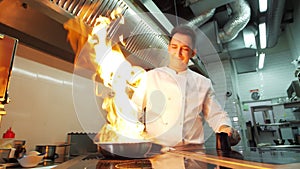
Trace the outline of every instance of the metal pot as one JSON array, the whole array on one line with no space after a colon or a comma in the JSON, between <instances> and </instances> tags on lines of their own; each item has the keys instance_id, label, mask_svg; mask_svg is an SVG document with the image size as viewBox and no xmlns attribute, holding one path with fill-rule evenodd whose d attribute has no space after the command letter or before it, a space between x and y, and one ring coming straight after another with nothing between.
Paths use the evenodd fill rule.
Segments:
<instances>
[{"instance_id":1,"label":"metal pot","mask_svg":"<svg viewBox=\"0 0 300 169\"><path fill-rule=\"evenodd\" d=\"M300 145L300 134L297 134L296 137L296 144Z\"/></svg>"},{"instance_id":2,"label":"metal pot","mask_svg":"<svg viewBox=\"0 0 300 169\"><path fill-rule=\"evenodd\" d=\"M134 143L99 143L98 145L98 149L105 157L120 158L143 158L147 157L147 153L149 153L151 149L152 145L152 143L150 142L138 142Z\"/></svg>"},{"instance_id":3,"label":"metal pot","mask_svg":"<svg viewBox=\"0 0 300 169\"><path fill-rule=\"evenodd\" d=\"M36 151L40 152L40 153L44 154L44 159L48 159L54 161L57 157L58 159L58 154L56 154L56 147L58 146L54 145L37 145L36 147Z\"/></svg>"}]
</instances>

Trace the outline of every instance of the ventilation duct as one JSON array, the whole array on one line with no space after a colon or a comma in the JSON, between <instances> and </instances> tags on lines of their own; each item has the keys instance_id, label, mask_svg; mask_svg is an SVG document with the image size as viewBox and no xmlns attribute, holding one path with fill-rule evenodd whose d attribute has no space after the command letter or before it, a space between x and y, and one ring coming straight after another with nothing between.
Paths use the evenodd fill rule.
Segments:
<instances>
[{"instance_id":1,"label":"ventilation duct","mask_svg":"<svg viewBox=\"0 0 300 169\"><path fill-rule=\"evenodd\" d=\"M253 49L256 51L257 48L255 36L257 35L257 31L254 26L249 26L251 25L247 26L238 34L235 39L225 44L224 47L225 45L227 52L228 50L232 58L234 58L244 56L249 56L251 55L246 55L246 53L241 55L241 54L239 51L240 56L233 53L236 51L246 49Z\"/></svg>"},{"instance_id":2,"label":"ventilation duct","mask_svg":"<svg viewBox=\"0 0 300 169\"><path fill-rule=\"evenodd\" d=\"M205 23L214 15L215 11L215 9L212 9L208 11L203 14L200 15L194 18L187 23L187 25L192 26L200 27L201 25Z\"/></svg>"},{"instance_id":3,"label":"ventilation duct","mask_svg":"<svg viewBox=\"0 0 300 169\"><path fill-rule=\"evenodd\" d=\"M229 4L230 7L232 11L232 15L230 20L224 25L223 30L219 32L219 34L220 38L223 43L226 43L234 39L238 34L248 23L250 19L251 11L248 3L244 0L236 0L236 1Z\"/></svg>"},{"instance_id":4,"label":"ventilation duct","mask_svg":"<svg viewBox=\"0 0 300 169\"><path fill-rule=\"evenodd\" d=\"M189 6L189 7L192 11L195 16L198 16L206 12L210 9L215 9L219 7L234 1L236 0L185 0L185 6Z\"/></svg>"},{"instance_id":5,"label":"ventilation duct","mask_svg":"<svg viewBox=\"0 0 300 169\"><path fill-rule=\"evenodd\" d=\"M235 39L225 44L224 46L228 54L233 59L236 66L236 70L238 74L242 73L255 72L257 67L257 56L256 58L257 52L257 48L256 41L255 37L257 36L257 32L258 32L254 26L250 25L248 25L241 31ZM226 53L224 49L223 53Z\"/></svg>"},{"instance_id":6,"label":"ventilation duct","mask_svg":"<svg viewBox=\"0 0 300 169\"><path fill-rule=\"evenodd\" d=\"M127 4L124 1L120 0L109 0L111 1L105 0L92 0L94 1L86 0L49 0L50 2L64 10L72 16L81 16L83 22L87 24L89 26L93 27L95 23L97 18L100 16L107 16L111 13L110 12L114 10L118 7L122 10L121 14L123 15L127 12L128 8Z\"/></svg>"},{"instance_id":7,"label":"ventilation duct","mask_svg":"<svg viewBox=\"0 0 300 169\"><path fill-rule=\"evenodd\" d=\"M281 29L281 23L283 16L284 9L286 0L270 0L272 1L267 1L270 3L266 18L267 30L267 47L271 48L272 47L273 47L277 44L278 38L281 32L280 27Z\"/></svg>"},{"instance_id":8,"label":"ventilation duct","mask_svg":"<svg viewBox=\"0 0 300 169\"><path fill-rule=\"evenodd\" d=\"M222 43L227 43L231 41L238 36L239 32L245 28L245 27L248 23L250 19L250 8L248 3L244 0L236 0L234 1L229 3L230 8L232 11L232 15L230 19L224 26L222 30L217 30L216 31L215 26L211 26L213 22L207 23L206 23L215 13L215 8L212 9L206 12L199 15L188 22L187 25L199 27L208 37L216 48L217 52L222 52ZM202 6L204 2L200 2L196 3L196 1L191 1L188 3L194 3L194 5L202 3ZM213 25L217 25L216 21ZM204 56L208 53L204 52ZM193 6L191 6L191 9L193 9ZM215 34L212 37L211 34Z\"/></svg>"},{"instance_id":9,"label":"ventilation duct","mask_svg":"<svg viewBox=\"0 0 300 169\"><path fill-rule=\"evenodd\" d=\"M80 16L87 26L92 27L94 26L96 19L100 16L109 16L110 13L118 8L122 10L121 14L125 17L125 25L120 25L119 22L114 23L108 30L108 37L114 39L117 44L120 41L119 36L123 35L125 43L121 48L121 49L128 59L133 65L140 66L146 69L150 69L161 66L161 63L165 63L165 55L152 55L158 50L167 48L167 40L161 37L162 31L155 30L155 26L151 21L143 12L132 5L131 2L124 0L97 0L91 1L79 0L67 0L63 1L59 0L51 0L53 3L67 11L70 14L74 16Z\"/></svg>"}]
</instances>

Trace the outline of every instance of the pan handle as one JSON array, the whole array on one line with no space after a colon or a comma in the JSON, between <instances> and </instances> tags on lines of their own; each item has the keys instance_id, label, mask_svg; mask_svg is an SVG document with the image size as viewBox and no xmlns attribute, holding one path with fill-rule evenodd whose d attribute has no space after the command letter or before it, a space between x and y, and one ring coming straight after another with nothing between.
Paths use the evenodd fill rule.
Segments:
<instances>
[{"instance_id":1,"label":"pan handle","mask_svg":"<svg viewBox=\"0 0 300 169\"><path fill-rule=\"evenodd\" d=\"M147 130L146 125L146 106L143 110L143 120L144 128L144 132L148 131Z\"/></svg>"},{"instance_id":2,"label":"pan handle","mask_svg":"<svg viewBox=\"0 0 300 169\"><path fill-rule=\"evenodd\" d=\"M58 144L60 145L56 145L56 147L62 147L71 146L71 144Z\"/></svg>"}]
</instances>

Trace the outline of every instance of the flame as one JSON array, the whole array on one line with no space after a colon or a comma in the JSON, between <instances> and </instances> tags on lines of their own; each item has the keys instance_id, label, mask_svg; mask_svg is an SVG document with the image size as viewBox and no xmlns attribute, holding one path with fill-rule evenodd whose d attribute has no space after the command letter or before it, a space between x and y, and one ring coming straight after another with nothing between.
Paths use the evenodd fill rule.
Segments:
<instances>
[{"instance_id":1,"label":"flame","mask_svg":"<svg viewBox=\"0 0 300 169\"><path fill-rule=\"evenodd\" d=\"M79 16L78 18L68 21L64 26L68 31L68 38L74 51L76 52L76 62L80 62L79 64L84 67L95 72L94 78L98 77L100 80L94 83L99 84L99 82L106 87L106 91L104 90L99 91L97 86L95 90L96 95L102 97L103 99L102 109L106 110L107 114L107 122L101 129L95 139L95 142L132 142L138 140L145 140L144 125L138 121L136 108L131 104L130 99L134 90L139 84L141 76L137 76L137 74L142 74L145 72L142 68L131 65L125 58L117 45L112 45L110 40L107 39L107 30L112 22L119 19L119 24L124 24L124 18L119 14L123 11L119 8L111 12L110 18L101 16L97 18L95 24L91 30L86 29L86 26L82 20L84 16ZM123 34L118 38L123 45L125 44ZM84 42L88 45L84 47ZM78 57L80 53L80 58Z\"/></svg>"}]
</instances>

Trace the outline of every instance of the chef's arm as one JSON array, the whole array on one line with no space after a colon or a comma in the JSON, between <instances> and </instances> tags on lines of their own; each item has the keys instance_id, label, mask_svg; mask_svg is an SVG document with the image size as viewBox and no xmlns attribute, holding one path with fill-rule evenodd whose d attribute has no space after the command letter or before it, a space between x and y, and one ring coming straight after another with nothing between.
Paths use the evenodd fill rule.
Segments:
<instances>
[{"instance_id":1,"label":"chef's arm","mask_svg":"<svg viewBox=\"0 0 300 169\"><path fill-rule=\"evenodd\" d=\"M232 132L231 128L232 130L232 127L227 125L223 125L219 127L218 132L223 132L228 133L228 136L231 136Z\"/></svg>"},{"instance_id":2,"label":"chef's arm","mask_svg":"<svg viewBox=\"0 0 300 169\"><path fill-rule=\"evenodd\" d=\"M224 111L215 98L215 94L213 89L210 87L207 92L203 104L202 111L205 119L215 132L219 132L220 127L223 126L231 126L231 122L229 117L228 116L227 112Z\"/></svg>"},{"instance_id":3,"label":"chef's arm","mask_svg":"<svg viewBox=\"0 0 300 169\"><path fill-rule=\"evenodd\" d=\"M239 134L238 131L231 126L231 122L227 112L224 111L215 98L215 94L213 89L214 88L210 87L206 95L205 100L203 106L203 110L204 116L206 120L215 132L224 132L228 134L232 146L236 145L241 139Z\"/></svg>"}]
</instances>

